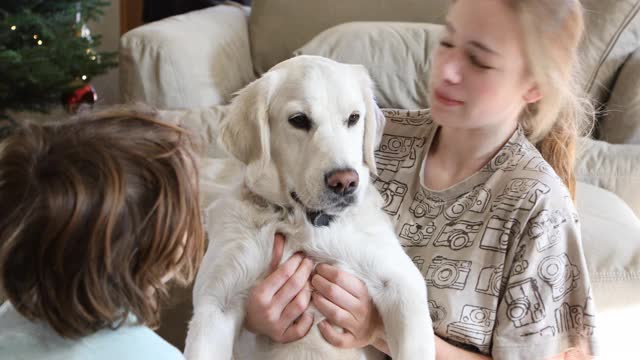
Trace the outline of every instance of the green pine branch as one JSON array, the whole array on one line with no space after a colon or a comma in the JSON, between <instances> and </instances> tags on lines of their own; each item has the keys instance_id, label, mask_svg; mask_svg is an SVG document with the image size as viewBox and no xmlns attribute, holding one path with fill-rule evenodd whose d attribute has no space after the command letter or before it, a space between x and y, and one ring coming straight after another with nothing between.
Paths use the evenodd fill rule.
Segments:
<instances>
[{"instance_id":1,"label":"green pine branch","mask_svg":"<svg viewBox=\"0 0 640 360\"><path fill-rule=\"evenodd\" d=\"M68 0L3 0L0 10L0 79L0 113L5 113L9 110L20 111L24 110L47 111L52 105L60 104L63 93L70 90L115 66L117 54L113 52L100 52L95 50L101 44L101 36L92 33L92 42L78 36L81 24L90 20L98 20L108 2L97 0L72 1ZM81 8L82 20L80 24L76 23L77 6Z\"/></svg>"}]
</instances>

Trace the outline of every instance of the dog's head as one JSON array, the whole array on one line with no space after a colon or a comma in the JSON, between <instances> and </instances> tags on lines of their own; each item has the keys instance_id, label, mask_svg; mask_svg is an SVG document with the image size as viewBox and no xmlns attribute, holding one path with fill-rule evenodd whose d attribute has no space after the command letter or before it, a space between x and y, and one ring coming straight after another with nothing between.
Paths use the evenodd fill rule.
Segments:
<instances>
[{"instance_id":1,"label":"dog's head","mask_svg":"<svg viewBox=\"0 0 640 360\"><path fill-rule=\"evenodd\" d=\"M253 191L278 204L289 204L294 200L307 208L334 214L359 200L369 182L369 172L376 172L374 151L380 140L384 124L384 117L374 101L372 80L363 66L343 64L318 56L299 56L282 62L240 91L231 103L229 112L221 124L220 139L223 146L235 157L247 164L247 183Z\"/></svg>"}]
</instances>

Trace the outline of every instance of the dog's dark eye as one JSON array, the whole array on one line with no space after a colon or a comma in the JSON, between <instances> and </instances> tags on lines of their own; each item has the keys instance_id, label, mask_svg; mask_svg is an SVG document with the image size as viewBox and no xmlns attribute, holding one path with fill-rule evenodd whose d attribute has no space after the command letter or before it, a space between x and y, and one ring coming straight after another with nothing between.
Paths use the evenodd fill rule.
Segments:
<instances>
[{"instance_id":1,"label":"dog's dark eye","mask_svg":"<svg viewBox=\"0 0 640 360\"><path fill-rule=\"evenodd\" d=\"M304 114L295 114L288 119L289 123L296 128L308 131L311 129L311 124L312 126L310 119Z\"/></svg>"},{"instance_id":2,"label":"dog's dark eye","mask_svg":"<svg viewBox=\"0 0 640 360\"><path fill-rule=\"evenodd\" d=\"M359 120L360 118L360 114L356 113L354 113L350 115L347 123L349 127L351 127L355 125Z\"/></svg>"}]
</instances>

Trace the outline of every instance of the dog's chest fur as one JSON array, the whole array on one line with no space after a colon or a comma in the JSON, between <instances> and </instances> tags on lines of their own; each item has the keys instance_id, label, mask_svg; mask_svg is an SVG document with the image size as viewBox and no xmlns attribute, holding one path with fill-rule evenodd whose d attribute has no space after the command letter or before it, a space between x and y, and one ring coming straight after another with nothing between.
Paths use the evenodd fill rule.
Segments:
<instances>
[{"instance_id":1,"label":"dog's chest fur","mask_svg":"<svg viewBox=\"0 0 640 360\"><path fill-rule=\"evenodd\" d=\"M363 216L376 214L379 210L376 196L366 196L360 203L345 211L327 226L315 227L308 222L305 213L301 209L280 207L269 203L262 198L246 190L238 191L236 198L239 211L226 212L230 222L236 222L242 227L254 229L254 233L268 237L256 240L263 243L263 248L267 249L269 244L273 244L273 235L278 231L286 236L285 249L281 262L285 261L296 252L302 251L316 263L330 263L356 275L361 278L366 275L361 270L349 266L357 260L349 258L354 255L353 246L367 246L366 239L370 239L368 246L376 242L376 226L371 226L371 219L365 222ZM305 359L309 360L316 359L359 360L378 359L379 353L370 349L356 349L346 350L333 347L324 340L316 325L325 318L311 304L307 311L314 315L314 324L309 332L303 339L287 344L276 344L266 337L243 333L236 348L238 359ZM264 268L262 278L267 275L269 260L265 254ZM380 219L386 219L383 214ZM382 225L384 221L377 221Z\"/></svg>"}]
</instances>

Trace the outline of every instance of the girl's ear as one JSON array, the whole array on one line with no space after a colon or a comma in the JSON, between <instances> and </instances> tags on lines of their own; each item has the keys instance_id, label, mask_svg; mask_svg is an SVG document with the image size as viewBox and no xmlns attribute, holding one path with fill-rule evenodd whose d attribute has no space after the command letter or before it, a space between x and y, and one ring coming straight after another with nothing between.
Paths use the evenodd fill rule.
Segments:
<instances>
[{"instance_id":1,"label":"girl's ear","mask_svg":"<svg viewBox=\"0 0 640 360\"><path fill-rule=\"evenodd\" d=\"M537 85L533 85L524 95L523 98L526 103L529 104L535 103L542 99L543 96L539 89Z\"/></svg>"}]
</instances>

